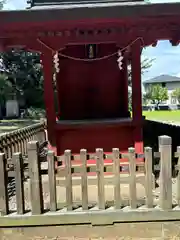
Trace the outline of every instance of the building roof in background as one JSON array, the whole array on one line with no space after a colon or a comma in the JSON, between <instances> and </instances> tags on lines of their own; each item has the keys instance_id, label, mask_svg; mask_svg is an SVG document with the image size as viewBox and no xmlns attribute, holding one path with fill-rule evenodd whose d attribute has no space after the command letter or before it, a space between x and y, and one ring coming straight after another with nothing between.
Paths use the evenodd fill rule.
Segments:
<instances>
[{"instance_id":1,"label":"building roof in background","mask_svg":"<svg viewBox=\"0 0 180 240\"><path fill-rule=\"evenodd\" d=\"M159 83L175 82L180 82L180 78L175 76L167 75L162 75L155 77L151 79L146 80L143 82L144 84Z\"/></svg>"}]
</instances>

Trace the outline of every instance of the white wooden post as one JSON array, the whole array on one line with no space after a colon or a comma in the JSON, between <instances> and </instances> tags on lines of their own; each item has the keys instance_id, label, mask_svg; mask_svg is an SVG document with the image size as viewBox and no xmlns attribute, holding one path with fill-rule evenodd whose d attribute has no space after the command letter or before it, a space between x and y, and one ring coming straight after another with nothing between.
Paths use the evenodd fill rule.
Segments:
<instances>
[{"instance_id":1,"label":"white wooden post","mask_svg":"<svg viewBox=\"0 0 180 240\"><path fill-rule=\"evenodd\" d=\"M121 202L120 185L120 158L119 160L120 153L118 148L113 148L112 152L113 154L113 163L114 179L114 205L116 209L119 209L121 206Z\"/></svg>"},{"instance_id":2,"label":"white wooden post","mask_svg":"<svg viewBox=\"0 0 180 240\"><path fill-rule=\"evenodd\" d=\"M145 184L146 200L146 205L148 208L152 208L153 206L153 201L152 188L153 184L152 169L152 148L148 147L146 147L145 150Z\"/></svg>"},{"instance_id":3,"label":"white wooden post","mask_svg":"<svg viewBox=\"0 0 180 240\"><path fill-rule=\"evenodd\" d=\"M34 215L41 214L43 209L43 200L42 183L40 173L39 151L39 143L36 141L32 141L28 143L28 154L29 172L30 181L31 185L30 190L31 194L31 198L32 214Z\"/></svg>"},{"instance_id":4,"label":"white wooden post","mask_svg":"<svg viewBox=\"0 0 180 240\"><path fill-rule=\"evenodd\" d=\"M160 136L159 138L159 142L160 160L160 206L163 210L172 208L172 141L171 137L167 136Z\"/></svg>"},{"instance_id":5,"label":"white wooden post","mask_svg":"<svg viewBox=\"0 0 180 240\"><path fill-rule=\"evenodd\" d=\"M81 172L81 182L82 198L82 209L84 210L88 210L88 192L87 175L87 150L85 149L81 149L80 152L80 157L82 165Z\"/></svg>"},{"instance_id":6,"label":"white wooden post","mask_svg":"<svg viewBox=\"0 0 180 240\"><path fill-rule=\"evenodd\" d=\"M98 205L99 209L105 209L105 203L104 182L104 164L103 153L103 149L98 148L97 150L96 148L96 153L97 159L96 159L97 175L98 192Z\"/></svg>"},{"instance_id":7,"label":"white wooden post","mask_svg":"<svg viewBox=\"0 0 180 240\"><path fill-rule=\"evenodd\" d=\"M134 148L130 148L128 149L129 161L129 165L130 179L130 183L129 187L130 193L130 206L132 209L137 207L137 203L136 186L136 165L135 150Z\"/></svg>"},{"instance_id":8,"label":"white wooden post","mask_svg":"<svg viewBox=\"0 0 180 240\"><path fill-rule=\"evenodd\" d=\"M47 155L48 165L48 173L49 185L50 201L50 210L52 211L56 211L57 209L57 203L56 188L56 184L55 167L55 153L52 151L48 151L48 157Z\"/></svg>"},{"instance_id":9,"label":"white wooden post","mask_svg":"<svg viewBox=\"0 0 180 240\"><path fill-rule=\"evenodd\" d=\"M180 205L180 146L177 147L178 159L177 168L178 172L177 179L177 202L179 207Z\"/></svg>"},{"instance_id":10,"label":"white wooden post","mask_svg":"<svg viewBox=\"0 0 180 240\"><path fill-rule=\"evenodd\" d=\"M66 181L66 200L67 210L69 211L73 209L73 197L72 190L73 192L72 183L71 164L71 150L65 150L64 154L65 158L65 165Z\"/></svg>"}]
</instances>

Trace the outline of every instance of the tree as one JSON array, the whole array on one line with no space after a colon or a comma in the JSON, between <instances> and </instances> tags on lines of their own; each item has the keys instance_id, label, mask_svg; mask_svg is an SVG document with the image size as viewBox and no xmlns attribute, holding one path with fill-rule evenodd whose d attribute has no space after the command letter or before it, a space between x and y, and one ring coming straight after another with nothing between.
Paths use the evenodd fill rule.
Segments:
<instances>
[{"instance_id":1,"label":"tree","mask_svg":"<svg viewBox=\"0 0 180 240\"><path fill-rule=\"evenodd\" d=\"M23 51L25 50L12 50L2 54L2 57L4 65L7 71L8 79L8 80L12 85L17 98L23 98L25 102L27 107L42 107L43 103L43 80L40 61L40 57L38 53Z\"/></svg>"},{"instance_id":2,"label":"tree","mask_svg":"<svg viewBox=\"0 0 180 240\"><path fill-rule=\"evenodd\" d=\"M172 97L175 97L180 105L180 88L178 88L176 89L172 92Z\"/></svg>"},{"instance_id":3,"label":"tree","mask_svg":"<svg viewBox=\"0 0 180 240\"><path fill-rule=\"evenodd\" d=\"M7 76L4 74L0 74L0 104L3 105L8 98L13 95L13 88L11 83L7 80Z\"/></svg>"},{"instance_id":4,"label":"tree","mask_svg":"<svg viewBox=\"0 0 180 240\"><path fill-rule=\"evenodd\" d=\"M155 59L144 58L141 63L141 73L142 75L146 73L151 67ZM131 86L131 67L132 66L128 65L128 85Z\"/></svg>"},{"instance_id":5,"label":"tree","mask_svg":"<svg viewBox=\"0 0 180 240\"><path fill-rule=\"evenodd\" d=\"M155 103L158 108L160 106L158 105L164 101L168 100L169 96L168 98L168 92L167 88L160 86L162 85L156 84L155 85L151 85L148 91L145 95L146 99L150 100L154 105Z\"/></svg>"},{"instance_id":6,"label":"tree","mask_svg":"<svg viewBox=\"0 0 180 240\"><path fill-rule=\"evenodd\" d=\"M128 92L128 101L129 109L131 112L132 108L132 95L131 84L132 86L131 77L131 69L129 64L128 69L128 83L129 87ZM152 65L155 59L151 59L145 58L141 63L141 73L142 75L147 72ZM147 102L147 99L145 95L142 96L142 101L143 103Z\"/></svg>"},{"instance_id":7,"label":"tree","mask_svg":"<svg viewBox=\"0 0 180 240\"><path fill-rule=\"evenodd\" d=\"M150 69L152 65L155 60L154 58L152 59L146 58L142 61L141 65L142 71L141 72L142 74L147 73L149 69Z\"/></svg>"},{"instance_id":8,"label":"tree","mask_svg":"<svg viewBox=\"0 0 180 240\"><path fill-rule=\"evenodd\" d=\"M147 94L142 94L142 105L146 106L148 104L149 98L148 100Z\"/></svg>"},{"instance_id":9,"label":"tree","mask_svg":"<svg viewBox=\"0 0 180 240\"><path fill-rule=\"evenodd\" d=\"M5 0L0 0L0 11L2 9L5 2Z\"/></svg>"}]
</instances>

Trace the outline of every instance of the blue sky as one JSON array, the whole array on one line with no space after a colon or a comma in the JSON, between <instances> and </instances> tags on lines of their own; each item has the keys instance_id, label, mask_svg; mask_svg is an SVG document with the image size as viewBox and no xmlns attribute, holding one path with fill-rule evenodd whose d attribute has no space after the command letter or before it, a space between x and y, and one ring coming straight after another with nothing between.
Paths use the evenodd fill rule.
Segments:
<instances>
[{"instance_id":1,"label":"blue sky","mask_svg":"<svg viewBox=\"0 0 180 240\"><path fill-rule=\"evenodd\" d=\"M180 77L180 46L174 47L172 47L170 43L167 41L159 41L157 47L149 47L143 50L143 57L146 57L155 59L152 66L147 73L144 74L143 79L143 80L158 76L159 75L164 74L168 74L178 76ZM7 0L7 2L5 6L6 9L21 9L26 8L26 0ZM151 0L152 3L175 2L180 2L180 0Z\"/></svg>"}]
</instances>

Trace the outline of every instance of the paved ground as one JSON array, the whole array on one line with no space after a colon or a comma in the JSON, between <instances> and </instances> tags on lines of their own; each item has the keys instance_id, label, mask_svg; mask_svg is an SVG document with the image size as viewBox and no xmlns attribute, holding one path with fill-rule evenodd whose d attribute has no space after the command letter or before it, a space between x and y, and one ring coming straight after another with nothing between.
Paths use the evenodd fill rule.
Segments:
<instances>
[{"instance_id":1,"label":"paved ground","mask_svg":"<svg viewBox=\"0 0 180 240\"><path fill-rule=\"evenodd\" d=\"M81 226L82 225L72 226L40 227L32 228L0 229L0 239L5 240L12 240L16 239L21 240L85 240L114 240L112 239L121 240L171 240L180 240L180 222L156 223L137 223L129 224L123 223L110 226L93 227L89 225ZM44 203L46 209L49 205L49 188L47 178L47 176L43 176L43 187ZM57 199L60 204L65 203L65 188L57 186ZM89 196L89 202L93 201L97 201L97 186L91 186L88 188ZM106 201L112 202L113 198L113 186L105 186L105 195ZM81 189L78 185L73 188L73 200L77 202L81 201ZM128 201L129 197L129 192L128 185L123 184L125 185L121 185L121 190L122 198ZM143 200L145 195L144 187L137 183L137 195L139 200ZM28 182L24 184L25 188L26 208L29 209L30 207L28 186ZM10 202L10 208L14 210L16 207L16 201L15 196L12 196ZM176 190L177 184L176 179L172 179L173 193L174 200L176 196ZM156 201L158 202L159 188L154 191L154 196ZM13 187L13 182L11 184Z\"/></svg>"},{"instance_id":2,"label":"paved ground","mask_svg":"<svg viewBox=\"0 0 180 240\"><path fill-rule=\"evenodd\" d=\"M57 186L57 198L58 206L61 207L65 206L66 196L66 191L65 187L59 186ZM90 205L93 203L97 202L98 198L97 191L97 186L89 186L88 189L88 198ZM43 190L44 206L45 208L49 208L49 185L47 179L46 180L43 184ZM112 204L114 198L113 194L113 186L109 185L110 186L105 186L105 198L108 203L109 204L107 205ZM73 186L73 202L79 204L81 201L81 187L79 186ZM9 191L11 195L10 202L10 209L15 211L16 207L16 201L15 192L13 189L14 182L12 182L11 185L11 190L9 190ZM128 204L129 194L129 186L124 184L122 185L121 186L121 194L123 200L124 198L124 202ZM30 197L29 188L28 186L29 182L24 183L25 189L26 209L30 209ZM138 199L144 199L145 193L143 185L137 184L137 195ZM46 178L48 177L43 177Z\"/></svg>"},{"instance_id":3,"label":"paved ground","mask_svg":"<svg viewBox=\"0 0 180 240\"><path fill-rule=\"evenodd\" d=\"M180 240L180 222L149 222L147 223L135 223L131 224L127 223L116 224L107 226L93 226L89 225L63 226L58 226L38 227L34 228L28 227L12 229L6 229L0 228L0 239L5 240L51 240L116 240L176 240Z\"/></svg>"},{"instance_id":4,"label":"paved ground","mask_svg":"<svg viewBox=\"0 0 180 240\"><path fill-rule=\"evenodd\" d=\"M43 192L44 204L44 208L47 209L49 208L49 191L48 176L44 175L42 179L43 179ZM57 186L57 197L58 207L63 208L66 204L65 205L66 199L66 191L65 187L61 186ZM97 190L97 186L93 185L95 186L88 186L88 198L90 205L96 203L97 203L98 199ZM16 204L15 189L14 185L15 183L13 180L9 185L10 207L11 211L16 209ZM108 206L113 204L114 196L114 190L112 185L108 185L106 186L105 187L105 199L106 201ZM121 196L124 203L125 204L129 204L129 185L127 184L121 184ZM74 203L78 204L81 203L81 186L73 186L73 199ZM143 186L144 185L138 184L136 185L137 191L137 198L141 204L142 203L143 203L145 199L145 190ZM25 193L26 210L31 208L30 203L29 181L26 181L24 185ZM173 203L176 203L176 194L177 184L176 179L172 179L172 187ZM158 204L159 195L160 191L158 186L153 192L155 205L156 204Z\"/></svg>"}]
</instances>

